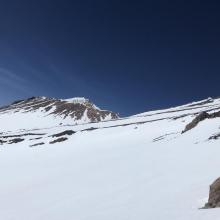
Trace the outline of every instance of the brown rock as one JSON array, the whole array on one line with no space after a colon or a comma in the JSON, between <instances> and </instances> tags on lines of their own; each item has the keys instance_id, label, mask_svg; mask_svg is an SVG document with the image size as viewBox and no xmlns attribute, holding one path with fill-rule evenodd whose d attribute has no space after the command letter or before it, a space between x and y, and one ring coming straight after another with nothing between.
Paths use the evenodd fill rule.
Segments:
<instances>
[{"instance_id":1,"label":"brown rock","mask_svg":"<svg viewBox=\"0 0 220 220\"><path fill-rule=\"evenodd\" d=\"M47 114L44 115L52 114L51 115L57 116L61 116L65 118L69 116L75 120L75 121L80 120L81 120L86 112L88 119L92 122L98 122L104 120L105 118L114 119L115 119L119 118L118 114L111 111L98 109L94 104L87 99L86 99L82 102L72 102L72 103L65 100L43 97L31 97L31 98L24 100L20 100L15 102L10 105L2 107L0 107L0 114L4 114L4 113L12 110L14 112L23 112L21 113L30 112L35 112L36 110L40 110Z\"/></svg>"},{"instance_id":2,"label":"brown rock","mask_svg":"<svg viewBox=\"0 0 220 220\"><path fill-rule=\"evenodd\" d=\"M209 198L208 202L205 206L205 208L213 208L220 207L220 178L219 178L213 182L210 187Z\"/></svg>"},{"instance_id":3,"label":"brown rock","mask_svg":"<svg viewBox=\"0 0 220 220\"><path fill-rule=\"evenodd\" d=\"M211 119L215 118L220 117L220 111L216 112L210 114L206 112L202 112L191 121L193 122L191 122L188 124L187 124L185 128L182 132L183 133L184 133L192 129L197 126L200 122L206 119Z\"/></svg>"},{"instance_id":4,"label":"brown rock","mask_svg":"<svg viewBox=\"0 0 220 220\"><path fill-rule=\"evenodd\" d=\"M198 125L198 123L206 119L207 118L209 118L209 114L205 112L200 113L197 117L196 117L191 121L193 122L191 122L187 125L186 126L183 132L181 133L183 133L190 130Z\"/></svg>"}]
</instances>

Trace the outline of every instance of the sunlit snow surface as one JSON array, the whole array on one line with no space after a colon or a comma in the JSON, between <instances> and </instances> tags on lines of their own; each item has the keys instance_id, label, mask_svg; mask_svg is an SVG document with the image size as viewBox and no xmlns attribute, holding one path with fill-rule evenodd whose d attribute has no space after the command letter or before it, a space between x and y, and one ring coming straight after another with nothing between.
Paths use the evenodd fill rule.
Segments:
<instances>
[{"instance_id":1,"label":"sunlit snow surface","mask_svg":"<svg viewBox=\"0 0 220 220\"><path fill-rule=\"evenodd\" d=\"M28 147L32 144L39 142L39 140L30 140L30 137L25 137L25 141L17 144L8 144L0 145L0 171L1 175L0 188L0 219L7 220L103 220L220 220L220 209L200 209L207 200L210 185L220 174L219 170L220 164L220 139L208 141L209 136L220 132L220 118L210 119L203 121L195 128L181 135L186 124L192 120L199 111L220 111L220 98L212 102L203 104L197 103L164 110L148 112L127 118L113 121L76 125L70 121L65 125L61 125L53 118L41 121L31 114L25 122L25 114L15 117L11 114L5 115L0 115L0 126L5 135L32 132L46 133L41 140L45 145L33 147ZM55 144L48 144L53 139L51 135L67 130L73 130L77 132L69 137L67 141ZM20 130L23 126L27 129L31 123L39 130ZM88 131L84 130L91 127L99 129Z\"/></svg>"}]
</instances>

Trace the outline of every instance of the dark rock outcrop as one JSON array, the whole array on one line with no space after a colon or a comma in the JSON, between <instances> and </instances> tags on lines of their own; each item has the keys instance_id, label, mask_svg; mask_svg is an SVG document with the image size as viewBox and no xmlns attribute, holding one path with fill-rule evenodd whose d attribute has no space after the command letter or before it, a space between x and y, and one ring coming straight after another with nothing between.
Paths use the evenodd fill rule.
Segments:
<instances>
[{"instance_id":1,"label":"dark rock outcrop","mask_svg":"<svg viewBox=\"0 0 220 220\"><path fill-rule=\"evenodd\" d=\"M60 142L62 142L67 140L69 139L65 137L61 137L61 138L56 139L48 143L53 144Z\"/></svg>"},{"instance_id":2,"label":"dark rock outcrop","mask_svg":"<svg viewBox=\"0 0 220 220\"><path fill-rule=\"evenodd\" d=\"M209 116L209 114L205 112L200 113L197 117L196 117L188 124L186 126L183 132L181 133L183 133L192 129L198 125L198 123L208 118Z\"/></svg>"},{"instance_id":3,"label":"dark rock outcrop","mask_svg":"<svg viewBox=\"0 0 220 220\"><path fill-rule=\"evenodd\" d=\"M39 142L41 143L37 143L35 144L29 146L32 147L43 145L46 143L42 142Z\"/></svg>"},{"instance_id":4,"label":"dark rock outcrop","mask_svg":"<svg viewBox=\"0 0 220 220\"><path fill-rule=\"evenodd\" d=\"M210 189L208 203L206 203L204 208L213 208L220 207L220 178L219 178L213 182L210 187Z\"/></svg>"},{"instance_id":5,"label":"dark rock outcrop","mask_svg":"<svg viewBox=\"0 0 220 220\"><path fill-rule=\"evenodd\" d=\"M2 138L6 138L4 139L11 138L15 138L27 136L42 136L46 134L44 133L25 133L23 134L10 135L6 135L0 136Z\"/></svg>"},{"instance_id":6,"label":"dark rock outcrop","mask_svg":"<svg viewBox=\"0 0 220 220\"><path fill-rule=\"evenodd\" d=\"M22 138L17 138L9 140L9 144L18 143L24 141L24 139Z\"/></svg>"},{"instance_id":7,"label":"dark rock outcrop","mask_svg":"<svg viewBox=\"0 0 220 220\"><path fill-rule=\"evenodd\" d=\"M206 112L202 112L191 121L193 122L191 122L188 124L187 124L185 128L185 129L181 132L184 133L192 129L197 126L200 122L206 119L210 119L218 117L220 117L220 111L216 112L210 114Z\"/></svg>"},{"instance_id":8,"label":"dark rock outcrop","mask_svg":"<svg viewBox=\"0 0 220 220\"><path fill-rule=\"evenodd\" d=\"M70 135L68 136L75 134L76 132L72 130L67 130L53 135L50 137L60 137L66 135Z\"/></svg>"},{"instance_id":9,"label":"dark rock outcrop","mask_svg":"<svg viewBox=\"0 0 220 220\"><path fill-rule=\"evenodd\" d=\"M97 128L92 127L88 128L81 131L91 131L99 129Z\"/></svg>"},{"instance_id":10,"label":"dark rock outcrop","mask_svg":"<svg viewBox=\"0 0 220 220\"><path fill-rule=\"evenodd\" d=\"M209 140L216 140L220 138L220 133L213 135L210 137L209 136Z\"/></svg>"}]
</instances>

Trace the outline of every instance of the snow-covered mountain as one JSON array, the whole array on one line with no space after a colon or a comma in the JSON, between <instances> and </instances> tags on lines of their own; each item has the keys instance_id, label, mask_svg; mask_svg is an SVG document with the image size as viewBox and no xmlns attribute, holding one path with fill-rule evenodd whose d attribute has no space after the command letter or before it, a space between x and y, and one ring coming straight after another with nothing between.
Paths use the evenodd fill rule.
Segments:
<instances>
[{"instance_id":1,"label":"snow-covered mountain","mask_svg":"<svg viewBox=\"0 0 220 220\"><path fill-rule=\"evenodd\" d=\"M220 209L198 209L204 206L208 198L209 186L220 174L218 170L220 163L220 98L213 99L209 98L201 101L167 109L147 112L125 118L120 118L114 113L107 111L107 115L112 114L109 120L101 121L108 118L98 118L94 123L85 123L81 120L77 121L75 110L72 118L68 107L57 112L55 106L59 106L59 103L84 105L85 100L81 99L59 100L57 104L44 103L44 98L40 98L40 103L38 106L38 97L31 100L22 101L1 109L0 116L0 170L1 174L0 189L0 218L6 220L28 219L33 220L59 220L63 219L92 220L125 220L130 219L147 220L218 220L220 216ZM91 108L102 111L92 104ZM70 120L65 119L70 116Z\"/></svg>"},{"instance_id":2,"label":"snow-covered mountain","mask_svg":"<svg viewBox=\"0 0 220 220\"><path fill-rule=\"evenodd\" d=\"M87 99L83 98L62 99L58 99L43 97L33 97L28 99L16 101L10 105L0 108L0 123L5 125L9 130L14 128L15 126L21 129L26 128L30 129L33 128L53 126L70 123L71 124L79 124L92 122L96 122L118 118L118 114L106 110L102 110L96 106L91 102Z\"/></svg>"}]
</instances>

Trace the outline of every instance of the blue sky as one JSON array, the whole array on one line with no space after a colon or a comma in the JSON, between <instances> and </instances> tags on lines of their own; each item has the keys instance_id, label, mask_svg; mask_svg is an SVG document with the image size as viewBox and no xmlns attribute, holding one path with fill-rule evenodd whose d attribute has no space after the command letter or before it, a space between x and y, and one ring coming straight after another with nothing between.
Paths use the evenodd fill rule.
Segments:
<instances>
[{"instance_id":1,"label":"blue sky","mask_svg":"<svg viewBox=\"0 0 220 220\"><path fill-rule=\"evenodd\" d=\"M118 112L122 115L129 115L153 109L163 108L205 98L211 96L220 96L219 88L220 74L220 17L219 13L220 7L218 1L134 1L92 1L84 0L80 1L56 0L40 1L24 0L18 1L12 0L1 4L0 13L0 106L15 100L38 95L61 98L66 98L82 96L89 98L100 107Z\"/></svg>"}]
</instances>

